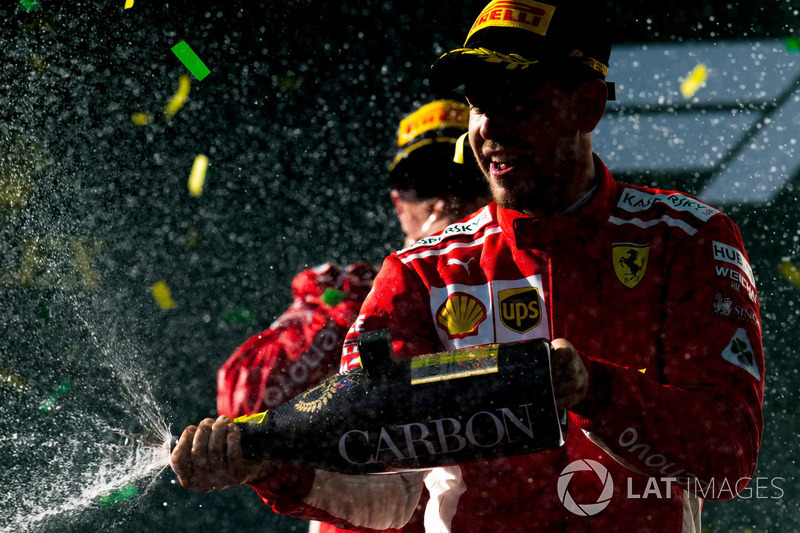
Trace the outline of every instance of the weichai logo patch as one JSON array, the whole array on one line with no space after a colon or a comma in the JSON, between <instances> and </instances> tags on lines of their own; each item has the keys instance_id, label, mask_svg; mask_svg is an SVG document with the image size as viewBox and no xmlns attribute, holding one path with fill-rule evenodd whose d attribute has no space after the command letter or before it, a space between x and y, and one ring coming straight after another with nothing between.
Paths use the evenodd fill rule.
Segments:
<instances>
[{"instance_id":1,"label":"weichai logo patch","mask_svg":"<svg viewBox=\"0 0 800 533\"><path fill-rule=\"evenodd\" d=\"M550 5L528 0L495 0L486 7L474 23L467 36L467 41L475 32L488 27L506 27L523 29L540 35L545 36L556 8Z\"/></svg>"},{"instance_id":2,"label":"weichai logo patch","mask_svg":"<svg viewBox=\"0 0 800 533\"><path fill-rule=\"evenodd\" d=\"M457 339L477 334L478 327L487 317L486 309L483 303L472 295L462 292L455 292L449 296L439 308L436 314L436 324L445 331L450 339Z\"/></svg>"},{"instance_id":3,"label":"weichai logo patch","mask_svg":"<svg viewBox=\"0 0 800 533\"><path fill-rule=\"evenodd\" d=\"M501 323L506 327L520 334L527 332L536 327L541 321L542 317L539 290L534 287L526 287L512 289L502 290L498 293Z\"/></svg>"}]
</instances>

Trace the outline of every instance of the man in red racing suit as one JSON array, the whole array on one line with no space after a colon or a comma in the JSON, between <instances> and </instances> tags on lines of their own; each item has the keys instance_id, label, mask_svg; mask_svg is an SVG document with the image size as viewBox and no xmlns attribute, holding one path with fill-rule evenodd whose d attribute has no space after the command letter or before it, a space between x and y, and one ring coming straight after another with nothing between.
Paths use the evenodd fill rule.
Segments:
<instances>
[{"instance_id":1,"label":"man in red racing suit","mask_svg":"<svg viewBox=\"0 0 800 533\"><path fill-rule=\"evenodd\" d=\"M491 461L463 464L454 494L460 492L451 531L586 531L586 520L591 520L591 531L698 531L702 498L727 499L739 494L754 473L763 424L761 410L764 370L758 302L752 273L736 226L720 211L682 193L618 184L598 158L594 158L600 181L590 201L577 213L536 219L491 204L470 218L387 258L346 341L342 370L358 365L357 338L362 331L389 328L399 358L460 347L537 338L568 337L586 364L590 380L586 398L569 412L568 439L562 449ZM280 472L271 481L254 487L268 503L289 514L313 512L301 503L306 494L293 492L289 498L281 495ZM562 471L574 461L597 461L602 469L576 471L566 490L575 506L568 510L557 489ZM470 304L482 310L469 322L443 320L450 301L456 310ZM592 516L581 515L581 506L604 502L608 505ZM308 488L313 482L313 469L306 469Z\"/></svg>"},{"instance_id":2,"label":"man in red racing suit","mask_svg":"<svg viewBox=\"0 0 800 533\"><path fill-rule=\"evenodd\" d=\"M433 65L432 84L464 85L470 112L469 142L496 200L475 214L387 258L344 344L342 370L358 366L357 336L366 331L389 328L397 357L405 358L448 349L539 338L550 339L552 380L557 408L568 410L567 443L555 450L391 476L347 476L284 463L240 461L239 430L221 419L191 447L192 430L188 427L173 454L173 466L184 484L204 489L247 482L278 512L322 520L360 531L390 530L407 524L425 483L430 495L424 514L425 532L633 531L640 532L699 532L702 499L733 499L754 475L763 426L764 361L755 281L738 229L724 213L684 193L617 183L591 148L591 134L603 114L610 89L605 80L611 49L589 1L569 0L542 2L493 0L476 20L463 47L446 53ZM208 470L203 439L217 439L230 434L227 465Z\"/></svg>"}]
</instances>

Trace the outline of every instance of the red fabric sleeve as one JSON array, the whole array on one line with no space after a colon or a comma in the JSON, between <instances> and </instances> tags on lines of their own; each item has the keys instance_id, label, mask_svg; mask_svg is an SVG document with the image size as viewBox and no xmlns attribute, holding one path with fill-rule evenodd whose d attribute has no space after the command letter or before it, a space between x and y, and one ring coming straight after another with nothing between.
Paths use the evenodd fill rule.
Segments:
<instances>
[{"instance_id":1,"label":"red fabric sleeve","mask_svg":"<svg viewBox=\"0 0 800 533\"><path fill-rule=\"evenodd\" d=\"M721 216L706 225L689 244L685 242L671 252L673 256L664 275L667 306L662 321L662 364L660 376L643 374L637 370L617 366L600 357L584 357L590 376L590 393L573 411L573 420L625 464L650 476L688 478L690 488L694 477L703 486L713 485L716 489L705 497L712 499L730 499L745 487L755 470L763 427L764 362L758 301L754 286L746 287L751 277L739 231L728 218ZM743 258L744 265L733 264Z\"/></svg>"},{"instance_id":2,"label":"red fabric sleeve","mask_svg":"<svg viewBox=\"0 0 800 533\"><path fill-rule=\"evenodd\" d=\"M426 297L428 292L417 273L405 266L397 256L394 254L386 258L370 292L363 304L359 315L345 337L340 370L346 370L359 366L358 337L362 332L389 329L395 354L399 360L422 354L435 352L439 344L438 338L433 328L433 322Z\"/></svg>"}]
</instances>

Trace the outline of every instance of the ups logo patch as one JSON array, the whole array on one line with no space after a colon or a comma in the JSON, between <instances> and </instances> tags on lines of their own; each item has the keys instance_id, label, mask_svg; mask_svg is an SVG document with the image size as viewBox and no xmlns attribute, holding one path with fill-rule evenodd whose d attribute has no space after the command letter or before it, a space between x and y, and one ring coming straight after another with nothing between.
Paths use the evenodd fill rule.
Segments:
<instances>
[{"instance_id":1,"label":"ups logo patch","mask_svg":"<svg viewBox=\"0 0 800 533\"><path fill-rule=\"evenodd\" d=\"M498 293L501 323L506 327L520 334L527 332L536 327L541 321L542 317L539 290L535 287L525 287L512 289L502 290Z\"/></svg>"}]
</instances>

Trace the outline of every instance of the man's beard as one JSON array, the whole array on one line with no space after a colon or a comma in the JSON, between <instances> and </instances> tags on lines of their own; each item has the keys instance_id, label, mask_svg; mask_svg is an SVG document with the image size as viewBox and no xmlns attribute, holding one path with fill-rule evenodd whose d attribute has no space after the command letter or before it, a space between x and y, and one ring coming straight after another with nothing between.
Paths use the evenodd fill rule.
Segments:
<instances>
[{"instance_id":1,"label":"man's beard","mask_svg":"<svg viewBox=\"0 0 800 533\"><path fill-rule=\"evenodd\" d=\"M540 162L529 159L525 162L530 172L524 176L518 176L513 180L508 180L507 187L491 178L490 167L483 171L484 177L488 182L493 200L502 208L525 212L542 212L549 213L565 211L569 206L568 191L574 176L576 166L574 158L561 156L558 166L559 170L555 172L545 173L540 169Z\"/></svg>"}]
</instances>

